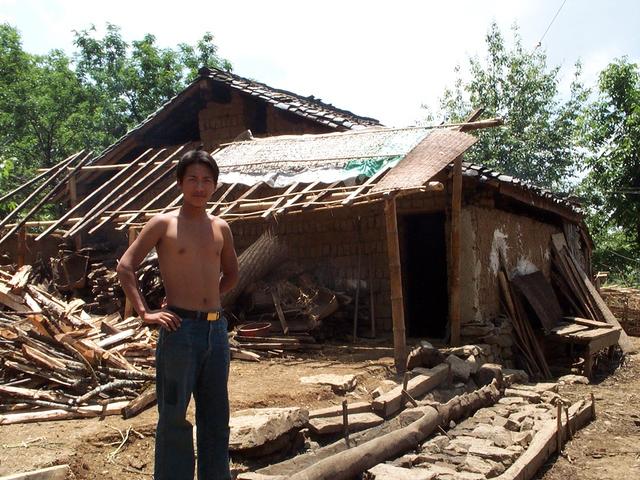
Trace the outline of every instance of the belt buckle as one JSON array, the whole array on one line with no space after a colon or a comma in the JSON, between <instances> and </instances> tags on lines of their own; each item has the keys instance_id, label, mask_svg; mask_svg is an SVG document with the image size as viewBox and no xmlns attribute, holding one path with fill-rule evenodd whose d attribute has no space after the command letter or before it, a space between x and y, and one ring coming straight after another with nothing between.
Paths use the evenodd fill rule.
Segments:
<instances>
[{"instance_id":1,"label":"belt buckle","mask_svg":"<svg viewBox=\"0 0 640 480\"><path fill-rule=\"evenodd\" d=\"M218 311L214 311L216 312L208 312L206 316L206 320L209 321L215 321L219 320L220 316L220 312Z\"/></svg>"}]
</instances>

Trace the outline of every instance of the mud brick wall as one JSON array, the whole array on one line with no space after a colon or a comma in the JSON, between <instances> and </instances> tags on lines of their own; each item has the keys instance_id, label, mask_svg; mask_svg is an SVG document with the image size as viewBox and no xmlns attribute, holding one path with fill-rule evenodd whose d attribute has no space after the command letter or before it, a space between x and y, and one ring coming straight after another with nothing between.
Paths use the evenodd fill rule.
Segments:
<instances>
[{"instance_id":1,"label":"mud brick wall","mask_svg":"<svg viewBox=\"0 0 640 480\"><path fill-rule=\"evenodd\" d=\"M228 91L228 98L221 98L209 101L206 106L199 113L200 137L205 148L211 150L223 143L231 142L241 133L248 129L257 137L291 134L316 133L324 133L336 130L280 109L248 95L233 91Z\"/></svg>"},{"instance_id":2,"label":"mud brick wall","mask_svg":"<svg viewBox=\"0 0 640 480\"><path fill-rule=\"evenodd\" d=\"M391 318L389 272L383 207L381 202L368 206L345 208L289 215L279 220L276 231L287 241L290 258L315 275L321 283L334 290L354 293L358 282L358 249L361 248L361 259L360 284L361 292L369 292L369 267L371 270L375 305L376 327L382 331L390 331L392 327ZM243 251L265 231L267 224L261 220L247 220L230 224L238 251ZM369 302L368 294L361 301ZM358 221L361 226L358 234Z\"/></svg>"},{"instance_id":3,"label":"mud brick wall","mask_svg":"<svg viewBox=\"0 0 640 480\"><path fill-rule=\"evenodd\" d=\"M500 265L500 253L505 256L509 277L515 273L524 274L539 270L549 279L551 262L551 252L550 247L551 235L560 231L560 227L497 209L474 206L468 206L462 209L461 226L461 316L462 326L461 331L463 343L475 343L479 342L491 345L494 354L507 360L512 356L512 327L506 318L500 318L501 308L497 275Z\"/></svg>"}]
</instances>

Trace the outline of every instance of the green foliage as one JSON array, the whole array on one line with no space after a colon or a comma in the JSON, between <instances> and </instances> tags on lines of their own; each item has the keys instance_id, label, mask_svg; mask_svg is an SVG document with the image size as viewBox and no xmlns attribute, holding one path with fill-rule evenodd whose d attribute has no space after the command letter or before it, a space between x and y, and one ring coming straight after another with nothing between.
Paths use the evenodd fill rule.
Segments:
<instances>
[{"instance_id":1,"label":"green foliage","mask_svg":"<svg viewBox=\"0 0 640 480\"><path fill-rule=\"evenodd\" d=\"M559 100L558 81L559 67L548 68L544 51L528 51L523 47L517 28L513 27L513 47L507 48L501 32L495 23L490 26L486 37L487 55L484 60L474 57L469 59L469 80L463 80L459 66L456 70L458 78L453 88L445 90L441 103L441 111L448 122L459 122L464 120L474 108L485 107L484 117L503 117L506 126L477 131L479 142L464 156L468 161L491 167L497 170L529 181L537 185L557 190L565 188L567 180L573 172L577 156L576 143L576 122L587 94L579 82L580 66L577 65L569 101L563 102Z\"/></svg>"},{"instance_id":2,"label":"green foliage","mask_svg":"<svg viewBox=\"0 0 640 480\"><path fill-rule=\"evenodd\" d=\"M60 50L53 50L45 55L33 55L23 50L19 32L12 25L0 24L0 159L13 159L10 177L0 177L0 193L9 191L33 175L36 168L51 166L81 149L100 151L142 121L162 104L174 96L196 77L198 68L204 65L231 70L230 62L219 57L211 34L207 33L193 46L181 44L175 49L158 47L154 35L145 35L143 39L129 44L123 39L118 27L108 24L103 38L96 38L94 27L75 33L76 52L70 57Z\"/></svg>"},{"instance_id":3,"label":"green foliage","mask_svg":"<svg viewBox=\"0 0 640 480\"><path fill-rule=\"evenodd\" d=\"M583 137L588 172L578 189L589 206L587 219L593 232L597 248L595 259L603 259L602 268L608 267L621 273L622 278L635 278L636 283L640 282L640 71L637 64L630 63L625 59L619 59L610 64L599 76L599 97L590 106L582 119Z\"/></svg>"}]
</instances>

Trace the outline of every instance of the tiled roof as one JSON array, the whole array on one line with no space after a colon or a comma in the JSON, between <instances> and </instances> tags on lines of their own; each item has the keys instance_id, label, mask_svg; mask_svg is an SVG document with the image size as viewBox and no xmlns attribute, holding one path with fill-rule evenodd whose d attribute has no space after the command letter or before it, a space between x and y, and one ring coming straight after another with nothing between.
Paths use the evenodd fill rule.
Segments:
<instances>
[{"instance_id":1,"label":"tiled roof","mask_svg":"<svg viewBox=\"0 0 640 480\"><path fill-rule=\"evenodd\" d=\"M199 71L201 78L209 78L224 83L233 88L257 97L281 109L303 117L308 118L333 128L357 129L369 126L382 126L378 120L368 117L363 117L323 102L313 96L304 97L285 90L276 89L266 85L225 71L208 68L203 68Z\"/></svg>"}]
</instances>

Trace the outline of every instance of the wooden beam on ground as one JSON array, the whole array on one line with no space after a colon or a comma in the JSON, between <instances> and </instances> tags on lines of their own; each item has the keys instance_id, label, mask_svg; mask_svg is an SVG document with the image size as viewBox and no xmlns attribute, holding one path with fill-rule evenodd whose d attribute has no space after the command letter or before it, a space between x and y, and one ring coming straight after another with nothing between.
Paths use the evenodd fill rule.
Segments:
<instances>
[{"instance_id":1,"label":"wooden beam on ground","mask_svg":"<svg viewBox=\"0 0 640 480\"><path fill-rule=\"evenodd\" d=\"M450 307L451 345L458 346L461 340L461 310L460 299L461 277L460 265L461 263L460 224L462 200L462 156L458 156L454 162L452 185L451 230L451 260L450 283Z\"/></svg>"},{"instance_id":2,"label":"wooden beam on ground","mask_svg":"<svg viewBox=\"0 0 640 480\"><path fill-rule=\"evenodd\" d=\"M68 478L71 471L68 465L59 465L22 473L18 473L0 477L0 480L64 480Z\"/></svg>"},{"instance_id":3,"label":"wooden beam on ground","mask_svg":"<svg viewBox=\"0 0 640 480\"><path fill-rule=\"evenodd\" d=\"M391 289L391 298L394 344L394 356L396 369L398 373L403 373L406 369L406 342L402 282L401 263L399 245L397 220L396 199L393 197L385 201L385 212L387 244Z\"/></svg>"}]
</instances>

